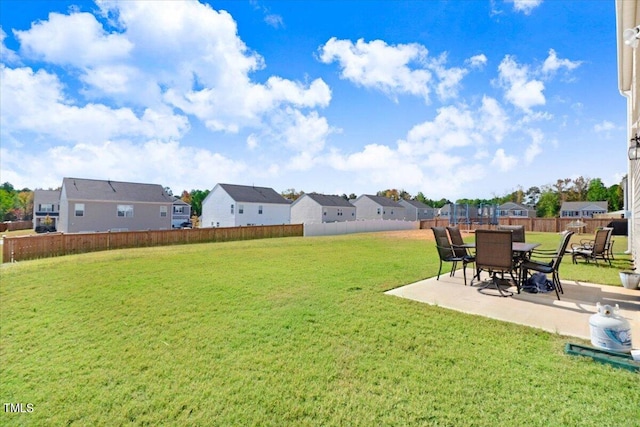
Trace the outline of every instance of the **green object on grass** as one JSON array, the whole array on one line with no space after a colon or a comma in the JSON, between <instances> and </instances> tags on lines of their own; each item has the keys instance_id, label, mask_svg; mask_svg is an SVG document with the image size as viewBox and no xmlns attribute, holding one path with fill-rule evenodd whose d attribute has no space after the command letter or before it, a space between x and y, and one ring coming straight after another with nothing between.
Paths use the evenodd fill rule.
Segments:
<instances>
[{"instance_id":1,"label":"green object on grass","mask_svg":"<svg viewBox=\"0 0 640 427\"><path fill-rule=\"evenodd\" d=\"M640 372L640 363L633 360L630 354L623 353L576 344L567 343L565 347L565 353L578 356L591 357L594 361L605 364L608 364L618 368L626 369L635 372Z\"/></svg>"}]
</instances>

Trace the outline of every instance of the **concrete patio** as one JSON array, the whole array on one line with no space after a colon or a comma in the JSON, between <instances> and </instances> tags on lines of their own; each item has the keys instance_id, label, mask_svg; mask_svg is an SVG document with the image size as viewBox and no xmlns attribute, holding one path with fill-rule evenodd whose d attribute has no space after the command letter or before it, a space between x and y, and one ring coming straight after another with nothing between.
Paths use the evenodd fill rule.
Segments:
<instances>
[{"instance_id":1,"label":"concrete patio","mask_svg":"<svg viewBox=\"0 0 640 427\"><path fill-rule=\"evenodd\" d=\"M640 349L640 290L632 290L621 287L609 286L580 282L561 280L564 291L559 302L554 292L541 294L517 293L515 286L510 289L515 294L511 297L497 297L478 292L477 286L464 286L462 270L458 270L453 278L446 273L438 280L434 277L388 291L387 294L430 304L462 312L479 315L505 321L542 329L553 333L590 340L589 317L597 312L596 307L597 302L614 306L618 304L620 308L619 314L627 319L631 325L633 349ZM469 268L467 274L469 282L473 273Z\"/></svg>"}]
</instances>

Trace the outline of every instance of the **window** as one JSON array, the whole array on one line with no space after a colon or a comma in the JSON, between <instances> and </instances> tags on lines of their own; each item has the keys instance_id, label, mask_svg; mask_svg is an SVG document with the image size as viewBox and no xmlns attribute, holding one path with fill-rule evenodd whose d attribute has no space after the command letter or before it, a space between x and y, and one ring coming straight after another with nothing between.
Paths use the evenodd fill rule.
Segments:
<instances>
[{"instance_id":1,"label":"window","mask_svg":"<svg viewBox=\"0 0 640 427\"><path fill-rule=\"evenodd\" d=\"M120 217L133 217L133 205L118 205L117 208L117 216Z\"/></svg>"},{"instance_id":2,"label":"window","mask_svg":"<svg viewBox=\"0 0 640 427\"><path fill-rule=\"evenodd\" d=\"M174 214L183 214L185 213L185 209L186 207L182 205L178 206L173 206L173 210Z\"/></svg>"},{"instance_id":3,"label":"window","mask_svg":"<svg viewBox=\"0 0 640 427\"><path fill-rule=\"evenodd\" d=\"M238 214L243 214L244 212L244 205L238 205Z\"/></svg>"},{"instance_id":4,"label":"window","mask_svg":"<svg viewBox=\"0 0 640 427\"><path fill-rule=\"evenodd\" d=\"M75 206L75 216L78 217L83 217L84 215L85 207L84 203L76 203Z\"/></svg>"},{"instance_id":5,"label":"window","mask_svg":"<svg viewBox=\"0 0 640 427\"><path fill-rule=\"evenodd\" d=\"M377 214L380 215L381 213L381 208L377 208Z\"/></svg>"},{"instance_id":6,"label":"window","mask_svg":"<svg viewBox=\"0 0 640 427\"><path fill-rule=\"evenodd\" d=\"M342 216L343 214L342 210L343 209L339 208L337 210L337 216Z\"/></svg>"},{"instance_id":7,"label":"window","mask_svg":"<svg viewBox=\"0 0 640 427\"><path fill-rule=\"evenodd\" d=\"M260 205L258 207L258 214L262 214L263 212L263 207L264 206Z\"/></svg>"},{"instance_id":8,"label":"window","mask_svg":"<svg viewBox=\"0 0 640 427\"><path fill-rule=\"evenodd\" d=\"M168 211L167 206L160 206L160 217L167 217L167 215Z\"/></svg>"},{"instance_id":9,"label":"window","mask_svg":"<svg viewBox=\"0 0 640 427\"><path fill-rule=\"evenodd\" d=\"M54 205L52 204L40 204L39 207L39 211L42 212L53 212L54 210Z\"/></svg>"},{"instance_id":10,"label":"window","mask_svg":"<svg viewBox=\"0 0 640 427\"><path fill-rule=\"evenodd\" d=\"M230 213L233 214L234 214L234 206L235 205L231 204L230 209Z\"/></svg>"}]
</instances>

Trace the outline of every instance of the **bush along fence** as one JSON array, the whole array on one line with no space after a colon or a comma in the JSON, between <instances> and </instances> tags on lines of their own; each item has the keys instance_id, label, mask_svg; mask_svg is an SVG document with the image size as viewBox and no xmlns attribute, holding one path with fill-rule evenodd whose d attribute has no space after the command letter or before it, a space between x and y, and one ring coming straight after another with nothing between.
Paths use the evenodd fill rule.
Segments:
<instances>
[{"instance_id":1,"label":"bush along fence","mask_svg":"<svg viewBox=\"0 0 640 427\"><path fill-rule=\"evenodd\" d=\"M303 224L284 224L283 225L210 228L116 232L78 233L69 234L57 233L12 237L3 237L3 263L99 251L129 248L174 245L193 243L218 242L283 237L303 236Z\"/></svg>"},{"instance_id":2,"label":"bush along fence","mask_svg":"<svg viewBox=\"0 0 640 427\"><path fill-rule=\"evenodd\" d=\"M594 218L523 218L500 218L498 221L499 225L523 225L526 231L539 232L561 232L568 230L579 233L593 234L598 227L607 227L613 222L626 225L628 219ZM447 218L438 218L430 220L422 220L420 224L420 229L428 229L434 226L448 226L451 221ZM458 223L459 229L472 231L478 229L495 229L497 225L481 224L477 224L473 223Z\"/></svg>"}]
</instances>

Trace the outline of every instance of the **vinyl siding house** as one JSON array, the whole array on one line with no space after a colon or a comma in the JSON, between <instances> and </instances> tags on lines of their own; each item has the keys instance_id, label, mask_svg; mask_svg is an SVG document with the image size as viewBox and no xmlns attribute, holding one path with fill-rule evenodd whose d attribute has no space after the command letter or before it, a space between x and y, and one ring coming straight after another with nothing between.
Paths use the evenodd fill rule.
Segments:
<instances>
[{"instance_id":1,"label":"vinyl siding house","mask_svg":"<svg viewBox=\"0 0 640 427\"><path fill-rule=\"evenodd\" d=\"M191 207L189 204L178 198L176 198L173 203L172 210L172 215L171 222L172 228L181 228L183 223L190 222L191 214Z\"/></svg>"},{"instance_id":2,"label":"vinyl siding house","mask_svg":"<svg viewBox=\"0 0 640 427\"><path fill-rule=\"evenodd\" d=\"M399 204L405 207L405 220L410 221L416 221L432 219L435 217L435 209L426 205L418 200L400 200Z\"/></svg>"},{"instance_id":3,"label":"vinyl siding house","mask_svg":"<svg viewBox=\"0 0 640 427\"><path fill-rule=\"evenodd\" d=\"M629 212L628 235L628 247L635 262L635 267L639 267L640 247L640 225L640 180L640 160L635 149L637 145L635 138L640 134L640 86L638 82L640 78L640 44L635 44L633 38L630 44L626 43L623 35L626 30L632 30L640 24L640 0L616 0L615 4L616 12L616 33L618 77L618 91L626 100L626 131L627 144L619 146L617 155L628 157L627 165L628 175L626 181L626 208Z\"/></svg>"},{"instance_id":4,"label":"vinyl siding house","mask_svg":"<svg viewBox=\"0 0 640 427\"><path fill-rule=\"evenodd\" d=\"M201 227L231 227L253 225L268 225L289 224L291 202L270 188L227 184L217 184L202 202Z\"/></svg>"},{"instance_id":5,"label":"vinyl siding house","mask_svg":"<svg viewBox=\"0 0 640 427\"><path fill-rule=\"evenodd\" d=\"M498 206L498 216L502 218L534 218L538 216L534 207L528 206L523 205L512 202L508 202Z\"/></svg>"},{"instance_id":6,"label":"vinyl siding house","mask_svg":"<svg viewBox=\"0 0 640 427\"><path fill-rule=\"evenodd\" d=\"M303 224L351 221L356 220L356 207L343 197L332 195L326 195L314 193L308 193L301 196L291 204L291 224Z\"/></svg>"},{"instance_id":7,"label":"vinyl siding house","mask_svg":"<svg viewBox=\"0 0 640 427\"><path fill-rule=\"evenodd\" d=\"M405 207L391 199L382 196L368 195L361 195L351 203L356 207L356 216L358 220L369 219L403 220L404 220L406 211Z\"/></svg>"},{"instance_id":8,"label":"vinyl siding house","mask_svg":"<svg viewBox=\"0 0 640 427\"><path fill-rule=\"evenodd\" d=\"M586 202L563 202L561 206L560 213L560 218L592 218L596 214L603 214L608 212L608 201L598 201L590 202Z\"/></svg>"},{"instance_id":9,"label":"vinyl siding house","mask_svg":"<svg viewBox=\"0 0 640 427\"><path fill-rule=\"evenodd\" d=\"M472 212L468 205L464 204L446 204L439 209L438 215L443 218L449 219L449 222L453 224L462 223L466 223L474 220L472 219L478 216Z\"/></svg>"},{"instance_id":10,"label":"vinyl siding house","mask_svg":"<svg viewBox=\"0 0 640 427\"><path fill-rule=\"evenodd\" d=\"M34 195L33 226L35 231L37 227L46 225L47 222L50 221L50 226L57 230L60 210L60 190L34 190Z\"/></svg>"},{"instance_id":11,"label":"vinyl siding house","mask_svg":"<svg viewBox=\"0 0 640 427\"><path fill-rule=\"evenodd\" d=\"M155 230L171 229L171 215L174 198L168 195L161 185L73 178L64 178L60 195L60 207L58 231L67 233L84 232Z\"/></svg>"}]
</instances>

